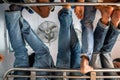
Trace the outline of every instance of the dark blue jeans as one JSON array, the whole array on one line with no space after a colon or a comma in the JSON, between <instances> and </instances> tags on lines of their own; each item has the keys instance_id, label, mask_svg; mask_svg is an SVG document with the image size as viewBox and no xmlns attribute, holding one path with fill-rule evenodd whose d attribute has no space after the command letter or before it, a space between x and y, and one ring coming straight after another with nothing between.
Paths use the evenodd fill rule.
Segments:
<instances>
[{"instance_id":1,"label":"dark blue jeans","mask_svg":"<svg viewBox=\"0 0 120 80\"><path fill-rule=\"evenodd\" d=\"M91 61L92 66L95 68L114 68L114 66L112 60L111 55L110 53L115 43L120 32L120 30L115 28L112 24L111 22L109 25L110 26L104 26L106 25L102 24L100 20L99 21L95 30L94 35L94 50L93 55ZM112 72L110 72L112 73L108 72L110 73L104 73L104 75L110 75L112 76L117 74ZM104 79L107 80L116 80L114 79ZM102 73L101 73L97 75L102 75Z\"/></svg>"},{"instance_id":2,"label":"dark blue jeans","mask_svg":"<svg viewBox=\"0 0 120 80\"><path fill-rule=\"evenodd\" d=\"M28 56L27 49L26 49L24 40L26 40L26 41L31 47L35 52L35 61L33 65L33 67L38 68L52 68L53 64L53 61L51 56L49 50L46 45L42 42L31 28L27 21L21 16L21 12L19 11L6 11L5 13L6 25L8 32L11 44L15 52L15 54L14 52L15 58L14 67L17 68L27 68L29 67ZM37 75L46 75L51 73L43 72L37 72ZM27 80L27 78L16 78L13 80ZM15 74L21 74L25 75L25 73L23 72L18 71L18 73L16 70ZM49 80L46 78L37 78L37 80Z\"/></svg>"}]
</instances>

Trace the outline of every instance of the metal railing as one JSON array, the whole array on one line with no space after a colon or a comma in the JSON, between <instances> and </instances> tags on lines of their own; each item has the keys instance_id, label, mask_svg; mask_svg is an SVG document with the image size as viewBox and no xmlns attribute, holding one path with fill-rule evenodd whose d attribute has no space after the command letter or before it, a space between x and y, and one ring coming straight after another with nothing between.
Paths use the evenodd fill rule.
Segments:
<instances>
[{"instance_id":1,"label":"metal railing","mask_svg":"<svg viewBox=\"0 0 120 80\"><path fill-rule=\"evenodd\" d=\"M96 73L99 72L120 72L120 69L96 69L92 71L91 71L89 76L71 76L67 75L67 73L72 72L79 72L80 74L80 70L76 69L75 70L71 69L43 69L29 68L11 68L13 69L9 69L5 74L4 73L3 80L9 80L10 78L21 77L30 78L30 80L36 80L36 78L63 78L63 80L67 80L69 78L80 78L80 79L84 78L92 80L96 80L98 78L116 78L120 79L120 76L117 75L113 76L104 76L100 75L102 76L97 76ZM36 75L36 71L37 73L38 71L47 72L59 72L63 74L62 76L52 75L43 75L45 76L41 75L43 76L39 75L40 76ZM15 71L30 71L31 74L29 75L14 75L13 72Z\"/></svg>"},{"instance_id":2,"label":"metal railing","mask_svg":"<svg viewBox=\"0 0 120 80\"><path fill-rule=\"evenodd\" d=\"M24 6L64 6L62 5L70 4L71 6L74 5L87 5L85 6L94 5L113 5L120 6L120 3L110 3L96 2L62 2L64 3L60 2L56 2L46 3L34 3L36 2L32 3L16 3L10 2L6 0L3 0L4 3L13 4Z\"/></svg>"}]
</instances>

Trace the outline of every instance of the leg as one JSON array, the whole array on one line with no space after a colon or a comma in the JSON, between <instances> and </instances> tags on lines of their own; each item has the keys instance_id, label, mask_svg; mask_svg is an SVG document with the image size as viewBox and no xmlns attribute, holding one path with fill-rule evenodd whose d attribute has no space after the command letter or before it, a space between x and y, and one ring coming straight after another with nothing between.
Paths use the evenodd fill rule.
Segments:
<instances>
[{"instance_id":1,"label":"leg","mask_svg":"<svg viewBox=\"0 0 120 80\"><path fill-rule=\"evenodd\" d=\"M119 24L120 21L120 10L114 10L112 16L111 20L112 18L111 23L109 29L105 38L105 40L103 46L101 50L101 57L102 61L101 61L103 68L114 68L113 64L112 60L113 61L111 57L111 54L110 53L118 37L120 31L119 28L120 30L118 22ZM105 75L109 75L113 76L114 75L118 75L115 73L110 72L112 73L105 73ZM107 80L116 80L114 79L104 79Z\"/></svg>"},{"instance_id":2,"label":"leg","mask_svg":"<svg viewBox=\"0 0 120 80\"><path fill-rule=\"evenodd\" d=\"M22 32L23 36L28 43L35 52L35 61L33 65L33 67L38 68L51 68L55 65L53 63L52 56L50 54L48 47L40 40L42 39L39 39L39 38L31 28L27 21L25 20L21 17L20 19L20 23L22 28ZM49 74L50 76L50 73L46 72L38 72L37 75L48 75ZM47 78L39 78L36 80L47 80Z\"/></svg>"},{"instance_id":3,"label":"leg","mask_svg":"<svg viewBox=\"0 0 120 80\"><path fill-rule=\"evenodd\" d=\"M21 12L19 11L6 12L8 11L5 12L6 26L8 30L10 41L13 48L15 52L14 56L15 54L15 58L14 67L17 68L25 68L29 67L28 60L28 56L27 49L25 47L24 41L22 36L21 33L19 22L21 20L19 20L21 16ZM15 78L15 80L28 80L25 78ZM24 74L25 76L25 73L16 71L15 74L18 74L16 75L20 74Z\"/></svg>"},{"instance_id":4,"label":"leg","mask_svg":"<svg viewBox=\"0 0 120 80\"><path fill-rule=\"evenodd\" d=\"M70 66L71 62L71 59L70 61L71 57L70 44L70 27L72 24L72 12L68 9L64 8L61 10L60 11L58 14L58 16L60 23L60 27L58 43L58 52L56 66L57 68L70 69L71 67L70 68L71 64ZM62 73L57 73L57 75L62 75ZM59 80L64 80L62 78L60 79L56 79ZM70 8L69 6L68 8Z\"/></svg>"},{"instance_id":5,"label":"leg","mask_svg":"<svg viewBox=\"0 0 120 80\"><path fill-rule=\"evenodd\" d=\"M95 7L93 6L85 6L84 17L81 21L82 27L82 50L81 51L82 55L86 55L88 58L89 59L85 58L87 57L83 57L81 61L81 67L80 65L82 73L86 73L92 70L93 70L93 68L89 66L89 61L87 61L89 60L87 59L91 60L91 58L93 50L93 40L94 42L93 37L93 22L95 17L96 11Z\"/></svg>"},{"instance_id":6,"label":"leg","mask_svg":"<svg viewBox=\"0 0 120 80\"><path fill-rule=\"evenodd\" d=\"M97 68L102 68L100 56L100 51L103 45L106 34L108 30L108 26L107 26L103 24L102 23L100 19L99 21L96 28L94 32L94 48L91 60L90 62L91 66L92 66L96 69ZM97 73L97 75L103 75L103 73L99 72L101 73ZM102 79L96 79L99 80L104 80Z\"/></svg>"},{"instance_id":7,"label":"leg","mask_svg":"<svg viewBox=\"0 0 120 80\"><path fill-rule=\"evenodd\" d=\"M82 28L82 53L84 53L88 55L89 55L89 59L91 59L91 57L93 50L93 40L94 42L93 37L93 22L95 17L96 11L95 7L91 6L85 6L84 18L81 20Z\"/></svg>"},{"instance_id":8,"label":"leg","mask_svg":"<svg viewBox=\"0 0 120 80\"><path fill-rule=\"evenodd\" d=\"M70 27L72 23L72 19L71 15L72 17L72 12L71 11L64 8L58 13L58 16L60 23L59 40L58 45L58 51L57 60L56 67L59 68L70 68L70 57L71 53L70 50Z\"/></svg>"},{"instance_id":9,"label":"leg","mask_svg":"<svg viewBox=\"0 0 120 80\"><path fill-rule=\"evenodd\" d=\"M103 6L97 6L97 9L99 9L101 13L102 17L99 21L95 30L94 35L94 48L92 57L91 61L91 65L95 68L102 68L100 55L101 55L100 51L103 45L105 38L106 35L108 30L108 26L107 25L109 21L109 17L110 17L113 10L113 8L108 6L104 6L104 9ZM97 75L104 75L102 73L98 73ZM99 79L97 80L101 80L103 79ZM105 20L105 22L102 21Z\"/></svg>"},{"instance_id":10,"label":"leg","mask_svg":"<svg viewBox=\"0 0 120 80\"><path fill-rule=\"evenodd\" d=\"M106 36L104 44L101 51L102 52L101 55L101 59L102 67L105 68L114 68L113 62L111 61L113 61L110 53L116 41L119 34L119 31L118 31L113 27L111 25ZM110 72L112 73L105 73L105 75L109 75L113 76L114 75L118 75L115 73ZM104 79L107 80L116 80L114 79Z\"/></svg>"},{"instance_id":11,"label":"leg","mask_svg":"<svg viewBox=\"0 0 120 80\"><path fill-rule=\"evenodd\" d=\"M80 58L81 50L80 44L78 38L74 29L73 25L71 25L70 28L70 35L71 33L70 38L70 43L71 57L71 69L80 69L80 63L82 59ZM79 75L83 76L85 75L77 72L73 72L69 74L72 76L81 76ZM72 80L87 80L85 79L69 79Z\"/></svg>"}]
</instances>

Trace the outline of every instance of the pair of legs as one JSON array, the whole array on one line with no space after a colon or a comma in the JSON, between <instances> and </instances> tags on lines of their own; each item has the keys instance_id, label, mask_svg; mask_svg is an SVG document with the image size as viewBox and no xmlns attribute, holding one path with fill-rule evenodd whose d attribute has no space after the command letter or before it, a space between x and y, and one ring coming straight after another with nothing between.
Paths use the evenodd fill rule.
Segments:
<instances>
[{"instance_id":1,"label":"pair of legs","mask_svg":"<svg viewBox=\"0 0 120 80\"><path fill-rule=\"evenodd\" d=\"M96 10L97 9L93 6L76 6L75 9L75 13L77 17L81 19L82 31L82 47L81 52L91 59L91 56L93 52L93 45L94 41L93 36L93 22L95 18ZM87 2L97 2L97 0L66 0L69 2L78 2L76 1L81 2L81 1L84 2L82 1Z\"/></svg>"},{"instance_id":2,"label":"pair of legs","mask_svg":"<svg viewBox=\"0 0 120 80\"><path fill-rule=\"evenodd\" d=\"M100 10L102 17L99 21L95 30L94 35L94 49L91 61L92 66L95 68L114 68L112 60L111 55L110 53L116 41L120 31L119 25L120 21L120 10L118 9L113 8L115 7L109 6L97 6L96 8ZM104 75L111 75L112 76L117 74L112 72L110 72L112 73L108 72L110 73L104 73ZM107 80L116 80L114 79L104 79ZM99 75L103 75L102 73L97 74ZM109 23L109 19L111 18L111 20Z\"/></svg>"},{"instance_id":3,"label":"pair of legs","mask_svg":"<svg viewBox=\"0 0 120 80\"><path fill-rule=\"evenodd\" d=\"M45 44L41 41L31 28L27 21L24 19L23 18L20 11L6 11L5 13L6 25L8 32L11 44L15 52L15 54L14 52L15 58L14 67L17 68L27 68L29 67L29 63L27 50L25 46L25 40L28 43L35 52L35 60L33 66L33 67L38 68L52 68L53 64L53 61L51 56L49 52L49 50ZM15 71L15 74L27 75L26 74L25 72ZM51 73L40 72L37 72L37 75L46 75ZM13 80L27 80L27 78L16 78ZM37 78L37 80L49 80L46 78Z\"/></svg>"},{"instance_id":4,"label":"pair of legs","mask_svg":"<svg viewBox=\"0 0 120 80\"><path fill-rule=\"evenodd\" d=\"M59 38L58 53L56 66L57 68L70 69L78 69L80 68L82 73L85 73L90 71L91 70L93 69L89 66L88 57L84 56L81 57L80 54L81 56L81 49L78 39L76 35L76 33L73 26L72 21L73 23L72 16L72 12L70 10L71 7L68 5L66 6L64 6L62 10L60 10L59 14L58 12L58 16L60 23L60 27ZM67 75L82 75L79 73L70 73ZM57 73L57 75L62 75L61 73ZM75 79L73 80L78 80L76 79ZM71 78L70 80L72 80Z\"/></svg>"}]
</instances>

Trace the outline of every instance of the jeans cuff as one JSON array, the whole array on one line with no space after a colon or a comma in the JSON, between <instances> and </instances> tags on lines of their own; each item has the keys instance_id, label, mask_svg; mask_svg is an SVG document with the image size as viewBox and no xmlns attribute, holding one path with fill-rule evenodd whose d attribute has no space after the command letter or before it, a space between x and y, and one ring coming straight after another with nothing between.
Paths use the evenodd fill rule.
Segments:
<instances>
[{"instance_id":1,"label":"jeans cuff","mask_svg":"<svg viewBox=\"0 0 120 80\"><path fill-rule=\"evenodd\" d=\"M89 62L90 61L90 57L86 54L84 53L80 55L80 57L85 56L87 59L88 57Z\"/></svg>"},{"instance_id":2,"label":"jeans cuff","mask_svg":"<svg viewBox=\"0 0 120 80\"><path fill-rule=\"evenodd\" d=\"M115 27L112 23L112 21L110 24L113 28L113 30L119 33L120 33L120 25L119 23L118 28Z\"/></svg>"},{"instance_id":3,"label":"jeans cuff","mask_svg":"<svg viewBox=\"0 0 120 80\"><path fill-rule=\"evenodd\" d=\"M101 18L98 22L98 25L104 29L108 29L110 24L110 23L109 21L108 25L103 24L101 21Z\"/></svg>"},{"instance_id":4,"label":"jeans cuff","mask_svg":"<svg viewBox=\"0 0 120 80\"><path fill-rule=\"evenodd\" d=\"M62 14L72 15L72 11L69 9L64 8L58 13L60 17L61 13Z\"/></svg>"},{"instance_id":5,"label":"jeans cuff","mask_svg":"<svg viewBox=\"0 0 120 80\"><path fill-rule=\"evenodd\" d=\"M6 10L5 13L5 17L9 18L10 20L14 22L15 21L19 18L21 17L21 12L19 11L10 11Z\"/></svg>"},{"instance_id":6,"label":"jeans cuff","mask_svg":"<svg viewBox=\"0 0 120 80\"><path fill-rule=\"evenodd\" d=\"M14 14L12 13L20 14L22 12L20 11L15 11L5 10L5 13Z\"/></svg>"}]
</instances>

